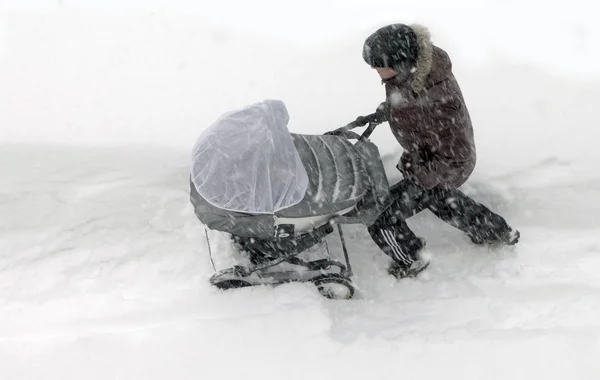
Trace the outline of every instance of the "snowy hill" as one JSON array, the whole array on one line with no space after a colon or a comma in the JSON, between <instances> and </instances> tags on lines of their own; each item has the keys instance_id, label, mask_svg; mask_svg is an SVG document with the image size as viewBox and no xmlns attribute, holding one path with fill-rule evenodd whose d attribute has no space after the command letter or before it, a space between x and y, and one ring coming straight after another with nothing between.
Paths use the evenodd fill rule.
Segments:
<instances>
[{"instance_id":1,"label":"snowy hill","mask_svg":"<svg viewBox=\"0 0 600 380\"><path fill-rule=\"evenodd\" d=\"M421 8L411 8L403 22L421 17L432 24L433 38L449 48L475 125L479 162L464 190L507 218L523 235L517 247L490 250L474 246L462 235L425 212L408 221L417 234L426 238L433 265L420 279L395 282L385 272L387 258L375 247L363 227L346 228L358 293L353 301L325 301L311 285L299 284L221 292L207 285L212 272L203 227L194 216L188 200L189 152L196 136L221 113L266 98L279 98L287 102L291 130L317 134L340 126L373 109L385 96L376 76L360 59L361 40L374 26L391 20L371 10L355 29L345 26L319 41L317 31L303 39L292 31L267 38L266 17L254 33L223 24L210 26L199 14L101 10L11 11L2 17L4 42L0 64L0 368L1 379L193 379L215 377L229 379L384 379L401 377L425 379L598 379L600 373L600 232L600 154L597 148L600 87L592 46L599 34L584 11L578 18L556 13L569 32L556 39L573 58L559 61L545 55L547 40L528 50L528 39L514 29L500 38L492 25L478 34L465 31L487 23L454 10L465 28L457 30L441 9L427 16ZM385 155L390 178L397 178L393 168L400 152L384 124L372 136ZM212 232L213 250L226 254L232 250L227 238ZM491 3L481 14L511 15L511 7ZM357 21L363 8L353 5L340 12L347 19ZM316 19L315 29L324 30L331 18ZM550 23L539 19L536 39ZM514 22L524 26L527 6ZM492 48L482 42L496 35ZM474 52L469 46L487 47Z\"/></svg>"}]
</instances>

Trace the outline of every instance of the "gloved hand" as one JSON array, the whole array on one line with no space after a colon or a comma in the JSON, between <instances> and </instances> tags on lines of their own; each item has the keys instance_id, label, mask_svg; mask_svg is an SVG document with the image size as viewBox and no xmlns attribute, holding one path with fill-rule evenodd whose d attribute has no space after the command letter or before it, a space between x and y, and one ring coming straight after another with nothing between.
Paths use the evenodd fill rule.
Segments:
<instances>
[{"instance_id":1,"label":"gloved hand","mask_svg":"<svg viewBox=\"0 0 600 380\"><path fill-rule=\"evenodd\" d=\"M358 126L363 126L367 124L372 121L374 121L378 123L382 123L388 120L388 111L387 102L383 102L376 108L375 113L376 117L375 121L373 118L370 119L364 116L359 116L354 123Z\"/></svg>"}]
</instances>

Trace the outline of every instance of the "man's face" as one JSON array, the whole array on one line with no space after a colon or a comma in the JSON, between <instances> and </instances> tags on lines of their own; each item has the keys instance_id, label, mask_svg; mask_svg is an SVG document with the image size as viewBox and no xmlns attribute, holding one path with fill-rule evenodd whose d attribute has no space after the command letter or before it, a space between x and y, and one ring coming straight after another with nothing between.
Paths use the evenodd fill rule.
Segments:
<instances>
[{"instance_id":1,"label":"man's face","mask_svg":"<svg viewBox=\"0 0 600 380\"><path fill-rule=\"evenodd\" d=\"M372 67L373 69L377 71L381 78L382 79L388 79L393 77L397 75L398 73L394 70L390 68Z\"/></svg>"}]
</instances>

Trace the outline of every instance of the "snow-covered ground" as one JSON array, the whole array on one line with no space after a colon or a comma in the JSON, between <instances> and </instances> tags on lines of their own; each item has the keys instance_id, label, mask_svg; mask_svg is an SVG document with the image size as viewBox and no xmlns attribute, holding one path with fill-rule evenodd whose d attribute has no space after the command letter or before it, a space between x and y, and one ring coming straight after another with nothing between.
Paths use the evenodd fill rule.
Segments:
<instances>
[{"instance_id":1,"label":"snow-covered ground","mask_svg":"<svg viewBox=\"0 0 600 380\"><path fill-rule=\"evenodd\" d=\"M600 72L594 45L600 36L589 11L551 13L551 20L525 17L535 14L535 7L487 2L487 6L457 2L462 11L443 9L426 13L426 6L408 8L402 21L422 20L431 24L433 39L449 49L474 121L479 159L477 169L463 190L505 216L523 235L517 247L490 249L473 246L463 235L425 212L408 222L426 240L433 265L418 279L395 282L385 272L387 260L360 226L346 228L358 293L353 301L325 301L311 285L299 284L221 292L207 285L212 272L203 228L193 214L188 198L189 152L197 135L223 112L269 97L285 100L291 117L290 130L320 134L370 112L385 96L374 72L360 60L361 43L370 30L393 19L369 6L325 7L304 40L292 20L288 31L268 34L268 18L256 8L257 27L230 24L240 16L210 24L202 14L104 10L9 11L0 18L0 283L0 379L236 379L385 379L401 377L425 379L596 379L600 377L600 154L598 147ZM372 137L381 148L392 180L398 177L392 169L400 152L384 124ZM232 252L226 237L212 232L213 251L225 254ZM550 20L562 23L564 33L557 32ZM387 5L400 16L403 4Z\"/></svg>"}]
</instances>

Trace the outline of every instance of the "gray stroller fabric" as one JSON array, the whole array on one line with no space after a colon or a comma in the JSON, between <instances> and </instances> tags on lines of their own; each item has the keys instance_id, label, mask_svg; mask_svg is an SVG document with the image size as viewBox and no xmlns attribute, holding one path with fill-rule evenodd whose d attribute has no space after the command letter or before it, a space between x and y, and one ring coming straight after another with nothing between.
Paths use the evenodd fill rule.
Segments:
<instances>
[{"instance_id":1,"label":"gray stroller fabric","mask_svg":"<svg viewBox=\"0 0 600 380\"><path fill-rule=\"evenodd\" d=\"M245 173L239 177L222 175L206 169L211 163L196 164L204 170L192 170L191 187L191 200L198 218L210 228L240 236L267 239L274 237L276 218L306 218L332 215L348 209L353 208L352 212L344 217L344 223L355 223L370 224L379 211L380 200L388 194L389 190L387 180L377 147L369 141L361 141L354 145L341 136L293 134L287 134L293 145L287 153L292 157L297 157L302 169L300 173L306 174L306 184L302 199L292 205L293 196L285 199L290 203L286 208L280 201L278 210L274 201L273 212L233 211L217 204L231 205L225 197L207 200L197 186L210 181L215 188L230 189L243 189L228 182L250 177ZM287 172L281 172L282 180L296 183L295 189L302 188L302 178L294 180ZM226 141L219 141L222 151L235 151L236 146ZM239 199L250 199L251 197L241 195ZM289 169L299 171L297 165ZM245 190L255 195L250 187ZM297 194L292 191L285 194ZM287 141L284 137L279 141ZM278 162L271 162L277 166Z\"/></svg>"},{"instance_id":2,"label":"gray stroller fabric","mask_svg":"<svg viewBox=\"0 0 600 380\"><path fill-rule=\"evenodd\" d=\"M306 194L302 201L295 205L279 211L275 215L283 217L303 217L325 215L335 213L353 206L363 197L369 188L369 177L364 164L351 143L345 139L335 136L292 134L295 146L308 173L309 183Z\"/></svg>"},{"instance_id":3,"label":"gray stroller fabric","mask_svg":"<svg viewBox=\"0 0 600 380\"><path fill-rule=\"evenodd\" d=\"M287 128L289 118L287 110L283 102L279 100L266 100L223 115L199 137L193 149L193 158L191 170L191 178L199 195L212 205L227 211L257 214L270 214L297 204L304 198L309 182L305 168L296 150L291 136Z\"/></svg>"}]
</instances>

